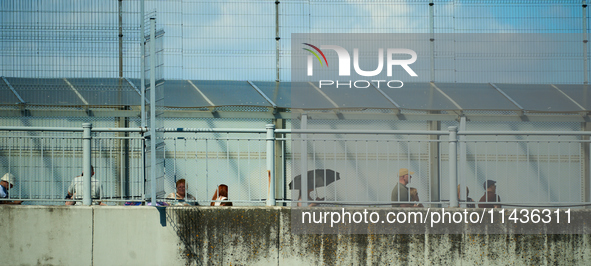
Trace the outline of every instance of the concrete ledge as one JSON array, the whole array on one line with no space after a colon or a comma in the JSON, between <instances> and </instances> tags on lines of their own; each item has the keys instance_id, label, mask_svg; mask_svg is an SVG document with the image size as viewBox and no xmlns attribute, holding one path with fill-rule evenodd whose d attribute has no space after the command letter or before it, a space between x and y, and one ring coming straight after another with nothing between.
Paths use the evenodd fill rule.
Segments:
<instances>
[{"instance_id":1,"label":"concrete ledge","mask_svg":"<svg viewBox=\"0 0 591 266\"><path fill-rule=\"evenodd\" d=\"M94 214L93 265L184 265L185 260L180 255L183 248L176 233L171 226L167 226L165 208L159 208L142 206L130 207L106 207L98 206L93 208Z\"/></svg>"},{"instance_id":2,"label":"concrete ledge","mask_svg":"<svg viewBox=\"0 0 591 266\"><path fill-rule=\"evenodd\" d=\"M291 209L282 207L224 207L202 207L200 208L167 208L167 214L174 222L176 229L183 237L187 259L199 264L230 265L390 265L406 264L427 265L455 265L467 264L504 265L511 264L520 265L543 264L574 265L591 265L591 235L505 235L419 234L402 235L386 234L293 234L291 230Z\"/></svg>"},{"instance_id":3,"label":"concrete ledge","mask_svg":"<svg viewBox=\"0 0 591 266\"><path fill-rule=\"evenodd\" d=\"M3 265L298 265L306 264L339 265L389 265L406 264L429 265L472 265L476 264L495 265L513 264L518 265L548 264L559 265L591 265L591 235L547 235L543 234L523 235L444 235L416 234L412 235L340 234L291 234L291 208L277 207L184 207L162 208L138 206L121 207L109 206L0 206L0 256Z\"/></svg>"},{"instance_id":4,"label":"concrete ledge","mask_svg":"<svg viewBox=\"0 0 591 266\"><path fill-rule=\"evenodd\" d=\"M14 206L2 205L0 209L0 224L2 228L0 232L0 265L141 265L184 265L186 260L180 257L181 244L178 240L177 234L171 227L163 226L160 222L161 215L165 220L165 213L153 207L77 206Z\"/></svg>"},{"instance_id":5,"label":"concrete ledge","mask_svg":"<svg viewBox=\"0 0 591 266\"><path fill-rule=\"evenodd\" d=\"M93 238L92 223L92 207L79 207L71 208L64 206L47 207L43 206L18 206L2 205L0 209L0 223L1 227L0 234L0 251L1 263L5 265L91 265L92 259Z\"/></svg>"}]
</instances>

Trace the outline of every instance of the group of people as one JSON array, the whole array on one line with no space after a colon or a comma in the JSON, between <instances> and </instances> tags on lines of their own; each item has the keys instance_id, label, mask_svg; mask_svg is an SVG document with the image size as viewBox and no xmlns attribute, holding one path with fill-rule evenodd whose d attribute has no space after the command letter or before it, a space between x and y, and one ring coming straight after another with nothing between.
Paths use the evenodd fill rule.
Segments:
<instances>
[{"instance_id":1,"label":"group of people","mask_svg":"<svg viewBox=\"0 0 591 266\"><path fill-rule=\"evenodd\" d=\"M392 204L393 207L424 207L420 202L417 189L412 187L407 187L411 180L414 173L405 168L400 168L398 175L399 181L392 190L391 197L391 201L400 203ZM164 199L176 202L171 205L181 205L185 206L194 205L199 205L194 196L186 192L186 179L181 179L176 182L176 192L169 193ZM485 191L484 195L480 198L478 208L500 208L501 199L496 193L496 181L492 180L486 180L483 185ZM83 198L83 173L73 179L68 189L65 205L74 205ZM228 186L222 183L215 191L211 201L210 206L232 206L228 196ZM0 198L9 198L9 190L13 187L16 182L16 177L10 173L6 173L0 180ZM101 197L102 187L100 183L94 176L94 167L91 166L91 197L94 199L93 204L102 205L107 205L97 200ZM1 200L0 204L21 204L23 201L13 201ZM466 186L466 202L475 202L469 195L469 190ZM458 200L460 197L460 185L457 186ZM476 204L465 204L469 208L474 208ZM308 200L313 200L309 195L313 189L308 191ZM170 205L172 204L166 203L162 205ZM315 200L324 200L318 198Z\"/></svg>"},{"instance_id":2,"label":"group of people","mask_svg":"<svg viewBox=\"0 0 591 266\"><path fill-rule=\"evenodd\" d=\"M164 198L170 203L165 203L161 205L175 205L188 206L199 205L194 196L186 192L186 179L181 179L176 182L176 191L169 194ZM76 205L77 202L83 200L84 186L83 171L82 174L73 179L68 188L65 205ZM228 192L228 186L224 184L220 184L216 190L212 198L211 206L233 206L232 202L229 201ZM92 203L96 205L107 205L100 201L102 191L103 191L101 183L94 177L95 173L93 165L91 168L91 198L93 199ZM9 192L11 188L13 188L16 182L16 177L11 173L6 173L0 180L0 198L6 199L9 198ZM16 201L0 200L0 204L21 204L23 201ZM138 205L136 204L125 204L128 205Z\"/></svg>"},{"instance_id":3,"label":"group of people","mask_svg":"<svg viewBox=\"0 0 591 266\"><path fill-rule=\"evenodd\" d=\"M82 174L74 178L70 184L67 192L65 205L75 205L77 201L82 200L83 196L83 172ZM6 173L0 180L0 197L5 199L9 198L9 192L11 188L13 188L16 182L16 177L11 173ZM94 169L91 165L91 198L99 200L102 188L98 180L94 176ZM23 201L12 201L2 200L0 204L21 204ZM100 205L107 205L99 201L94 201L93 204Z\"/></svg>"},{"instance_id":4,"label":"group of people","mask_svg":"<svg viewBox=\"0 0 591 266\"><path fill-rule=\"evenodd\" d=\"M398 175L399 181L392 190L391 197L391 201L396 202L405 202L391 205L394 207L423 207L423 204L413 202L420 202L417 189L412 187L408 188L407 186L410 182L414 173L409 171L407 168L400 168ZM478 206L480 208L501 208L501 199L496 193L496 181L492 180L488 180L484 182L483 187L485 191L484 195L480 198ZM469 190L466 186L466 202L474 202L474 200L468 196L469 194ZM466 208L476 208L475 204L466 204ZM457 196L460 200L460 185L457 186Z\"/></svg>"},{"instance_id":5,"label":"group of people","mask_svg":"<svg viewBox=\"0 0 591 266\"><path fill-rule=\"evenodd\" d=\"M174 205L190 206L191 205L199 205L194 196L189 193L186 193L186 179L179 179L176 183L176 192L172 192L165 197L168 200L172 200L178 203ZM224 184L220 184L214 193L210 206L233 206L232 202L228 201L228 186ZM187 203L186 200L190 200L195 203Z\"/></svg>"}]
</instances>

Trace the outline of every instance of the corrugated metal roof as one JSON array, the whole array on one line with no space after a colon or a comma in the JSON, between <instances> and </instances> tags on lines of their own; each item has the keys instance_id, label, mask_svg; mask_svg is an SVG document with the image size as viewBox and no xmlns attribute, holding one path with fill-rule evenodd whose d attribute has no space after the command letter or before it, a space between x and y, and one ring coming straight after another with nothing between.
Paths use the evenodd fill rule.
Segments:
<instances>
[{"instance_id":1,"label":"corrugated metal roof","mask_svg":"<svg viewBox=\"0 0 591 266\"><path fill-rule=\"evenodd\" d=\"M312 83L296 82L222 81L214 80L167 80L162 87L165 93L164 103L165 107L184 108L204 108L226 106L267 107L302 109L354 109L359 108L440 111L462 111L466 110L546 112L559 113L571 113L591 111L591 92L588 85L578 84L499 84L477 83L405 83L402 88L379 87L374 84L366 88L350 88L346 86L318 86ZM139 79L100 78L50 79L24 78L15 78L5 77L0 84L0 105L12 105L20 103L19 95L27 105L78 106L82 105L99 106L140 105Z\"/></svg>"}]
</instances>

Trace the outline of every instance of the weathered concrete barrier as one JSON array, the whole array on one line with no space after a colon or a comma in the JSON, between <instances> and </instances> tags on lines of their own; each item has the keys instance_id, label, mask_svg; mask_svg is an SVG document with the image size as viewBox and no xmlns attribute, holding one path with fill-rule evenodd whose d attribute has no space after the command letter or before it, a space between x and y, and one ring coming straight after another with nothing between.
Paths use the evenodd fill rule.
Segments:
<instances>
[{"instance_id":1,"label":"weathered concrete barrier","mask_svg":"<svg viewBox=\"0 0 591 266\"><path fill-rule=\"evenodd\" d=\"M196 207L178 208L85 206L0 206L0 256L2 265L335 265L343 264L386 265L412 264L417 265L472 265L476 264L499 265L513 264L518 265L550 264L555 265L591 265L591 235L547 235L543 234L521 235L401 234L397 235L353 234L293 234L291 230L291 210L284 207Z\"/></svg>"},{"instance_id":2,"label":"weathered concrete barrier","mask_svg":"<svg viewBox=\"0 0 591 266\"><path fill-rule=\"evenodd\" d=\"M165 218L165 212L160 213L155 207L117 207L55 206L12 206L2 205L0 209L0 265L184 265L185 260L181 259L179 255L180 245L176 232L170 227L161 225L161 217Z\"/></svg>"},{"instance_id":3,"label":"weathered concrete barrier","mask_svg":"<svg viewBox=\"0 0 591 266\"><path fill-rule=\"evenodd\" d=\"M424 265L473 265L477 264L494 265L532 265L547 264L570 265L591 265L591 235L504 235L420 234L293 234L291 228L291 212L289 208L198 208L194 209L174 208L167 209L167 214L172 220L177 232L181 235L186 254L200 264L222 265L251 265L255 264L268 265L397 265L401 264Z\"/></svg>"}]
</instances>

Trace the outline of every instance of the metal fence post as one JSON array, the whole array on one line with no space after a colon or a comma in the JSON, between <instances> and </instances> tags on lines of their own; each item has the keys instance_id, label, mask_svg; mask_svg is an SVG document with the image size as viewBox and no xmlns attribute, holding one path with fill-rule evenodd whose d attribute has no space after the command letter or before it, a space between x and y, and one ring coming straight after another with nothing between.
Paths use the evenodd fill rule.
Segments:
<instances>
[{"instance_id":1,"label":"metal fence post","mask_svg":"<svg viewBox=\"0 0 591 266\"><path fill-rule=\"evenodd\" d=\"M83 205L92 205L91 188L91 178L92 174L91 167L91 135L92 123L83 123L83 183Z\"/></svg>"},{"instance_id":2,"label":"metal fence post","mask_svg":"<svg viewBox=\"0 0 591 266\"><path fill-rule=\"evenodd\" d=\"M156 18L152 17L150 19L150 107L149 105L150 113L150 174L150 194L151 202L152 206L157 206L156 191L156 139L156 117L155 104L156 100L155 85L156 80L155 77L156 72L155 69L156 65L155 60L155 48L156 42L155 40L156 36L155 32L156 24Z\"/></svg>"},{"instance_id":3,"label":"metal fence post","mask_svg":"<svg viewBox=\"0 0 591 266\"><path fill-rule=\"evenodd\" d=\"M275 206L276 202L275 197L275 131L275 124L267 124L266 127L267 134L266 137L267 146L266 157L266 162L268 177L268 192L266 204L268 206Z\"/></svg>"},{"instance_id":4,"label":"metal fence post","mask_svg":"<svg viewBox=\"0 0 591 266\"><path fill-rule=\"evenodd\" d=\"M307 181L308 181L307 175L308 169L307 163L308 157L307 134L301 134L301 166L300 170L301 174L301 184L300 188L301 206L306 208L308 205L308 185ZM304 112L301 116L301 129L307 129L307 124L308 116Z\"/></svg>"},{"instance_id":5,"label":"metal fence post","mask_svg":"<svg viewBox=\"0 0 591 266\"><path fill-rule=\"evenodd\" d=\"M448 127L449 133L449 189L450 207L458 207L457 191L457 141L458 143L457 136L457 132L458 128L455 126Z\"/></svg>"}]
</instances>

